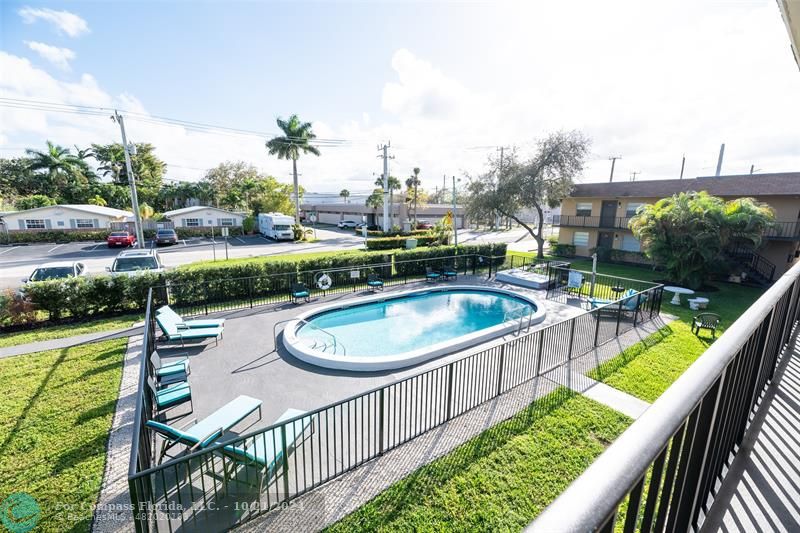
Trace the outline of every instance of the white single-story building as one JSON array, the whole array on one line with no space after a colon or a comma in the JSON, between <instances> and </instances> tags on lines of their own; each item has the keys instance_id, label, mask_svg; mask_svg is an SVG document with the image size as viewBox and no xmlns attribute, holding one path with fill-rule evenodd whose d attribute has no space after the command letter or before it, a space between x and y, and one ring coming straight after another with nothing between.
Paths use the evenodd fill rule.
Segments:
<instances>
[{"instance_id":1,"label":"white single-story building","mask_svg":"<svg viewBox=\"0 0 800 533\"><path fill-rule=\"evenodd\" d=\"M61 230L65 231L76 230L109 229L112 222L118 222L125 221L133 217L133 212L108 207L85 204L66 204L41 207L22 211L7 212L2 215L2 219L8 232L28 230L34 231Z\"/></svg>"},{"instance_id":2,"label":"white single-story building","mask_svg":"<svg viewBox=\"0 0 800 533\"><path fill-rule=\"evenodd\" d=\"M316 222L324 224L336 224L342 220L352 220L356 222L365 222L369 225L382 226L383 218L382 207L375 209L362 204L348 203L339 203L317 204L304 203L301 207L304 213L313 213L316 217ZM436 224L450 212L454 210L451 204L418 204L417 221L425 221ZM405 221L413 219L413 206L403 202L395 202L390 211L391 226L401 226ZM467 222L463 206L456 206L455 216L457 228L462 229L466 227Z\"/></svg>"},{"instance_id":3,"label":"white single-story building","mask_svg":"<svg viewBox=\"0 0 800 533\"><path fill-rule=\"evenodd\" d=\"M187 228L214 227L240 227L245 217L244 214L208 206L192 206L165 212L164 216L172 222L176 228L183 227Z\"/></svg>"}]
</instances>

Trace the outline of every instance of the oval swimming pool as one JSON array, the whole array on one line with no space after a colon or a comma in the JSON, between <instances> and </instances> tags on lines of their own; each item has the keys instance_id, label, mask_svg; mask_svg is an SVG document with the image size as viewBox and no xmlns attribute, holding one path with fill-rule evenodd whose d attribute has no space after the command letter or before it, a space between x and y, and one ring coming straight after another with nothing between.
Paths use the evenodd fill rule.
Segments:
<instances>
[{"instance_id":1,"label":"oval swimming pool","mask_svg":"<svg viewBox=\"0 0 800 533\"><path fill-rule=\"evenodd\" d=\"M309 363L328 368L367 371L401 368L472 346L517 330L521 320L524 326L541 322L545 316L544 309L533 300L503 289L467 286L448 286L374 296L346 304L338 303L303 313L287 325L284 331L284 346L295 356Z\"/></svg>"}]
</instances>

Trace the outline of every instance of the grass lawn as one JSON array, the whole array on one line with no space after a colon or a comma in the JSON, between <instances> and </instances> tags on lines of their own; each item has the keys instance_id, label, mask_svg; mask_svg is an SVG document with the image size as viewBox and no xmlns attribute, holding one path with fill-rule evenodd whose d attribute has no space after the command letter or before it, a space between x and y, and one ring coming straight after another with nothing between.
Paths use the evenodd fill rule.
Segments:
<instances>
[{"instance_id":1,"label":"grass lawn","mask_svg":"<svg viewBox=\"0 0 800 533\"><path fill-rule=\"evenodd\" d=\"M662 305L662 313L676 315L677 319L643 342L629 348L615 358L605 363L590 373L591 377L651 403L666 390L713 342L709 332L702 332L700 338L691 333L692 318L700 312L689 309L685 296L682 297L683 306L675 306L669 303L672 293L665 293ZM721 316L723 329L731 324L763 293L762 289L721 282L712 282L719 290L715 292L699 292L695 295L709 298L710 302L708 310ZM655 271L650 268L606 263L598 263L598 273L649 281L664 278L664 273ZM572 267L579 270L591 271L592 261L585 259L571 259ZM514 255L528 256L533 254L510 252Z\"/></svg>"},{"instance_id":2,"label":"grass lawn","mask_svg":"<svg viewBox=\"0 0 800 533\"><path fill-rule=\"evenodd\" d=\"M631 422L626 416L564 389L560 389L535 403L528 409L477 436L445 456L419 469L328 529L335 532L400 530L405 531L427 531L518 530L526 525L566 488Z\"/></svg>"},{"instance_id":3,"label":"grass lawn","mask_svg":"<svg viewBox=\"0 0 800 533\"><path fill-rule=\"evenodd\" d=\"M126 315L116 317L91 320L80 323L45 327L24 331L0 334L0 348L42 341L64 338L78 335L131 327L135 322L143 320L142 315Z\"/></svg>"},{"instance_id":4,"label":"grass lawn","mask_svg":"<svg viewBox=\"0 0 800 533\"><path fill-rule=\"evenodd\" d=\"M26 493L35 499L42 513L36 531L89 531L92 514L91 506L96 504L105 464L105 450L119 387L127 338L1 359L0 360L0 502L13 493Z\"/></svg>"}]
</instances>

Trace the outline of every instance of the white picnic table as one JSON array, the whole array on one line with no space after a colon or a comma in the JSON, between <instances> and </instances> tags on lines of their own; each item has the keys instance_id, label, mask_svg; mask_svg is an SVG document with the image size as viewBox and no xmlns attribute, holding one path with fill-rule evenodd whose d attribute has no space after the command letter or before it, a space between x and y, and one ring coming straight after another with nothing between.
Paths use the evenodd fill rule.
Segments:
<instances>
[{"instance_id":1,"label":"white picnic table","mask_svg":"<svg viewBox=\"0 0 800 533\"><path fill-rule=\"evenodd\" d=\"M680 306L681 304L680 295L683 294L690 295L694 294L694 290L682 287L672 286L664 286L663 290L674 293L674 295L670 302L673 305Z\"/></svg>"}]
</instances>

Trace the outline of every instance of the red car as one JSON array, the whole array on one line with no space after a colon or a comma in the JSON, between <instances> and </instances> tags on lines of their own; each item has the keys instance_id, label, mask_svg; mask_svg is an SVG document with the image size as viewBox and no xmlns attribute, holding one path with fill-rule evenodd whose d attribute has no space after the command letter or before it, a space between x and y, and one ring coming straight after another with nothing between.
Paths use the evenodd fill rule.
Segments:
<instances>
[{"instance_id":1,"label":"red car","mask_svg":"<svg viewBox=\"0 0 800 533\"><path fill-rule=\"evenodd\" d=\"M136 237L128 232L126 231L111 232L107 238L107 244L109 248L117 246L128 247L132 246L136 244Z\"/></svg>"}]
</instances>

